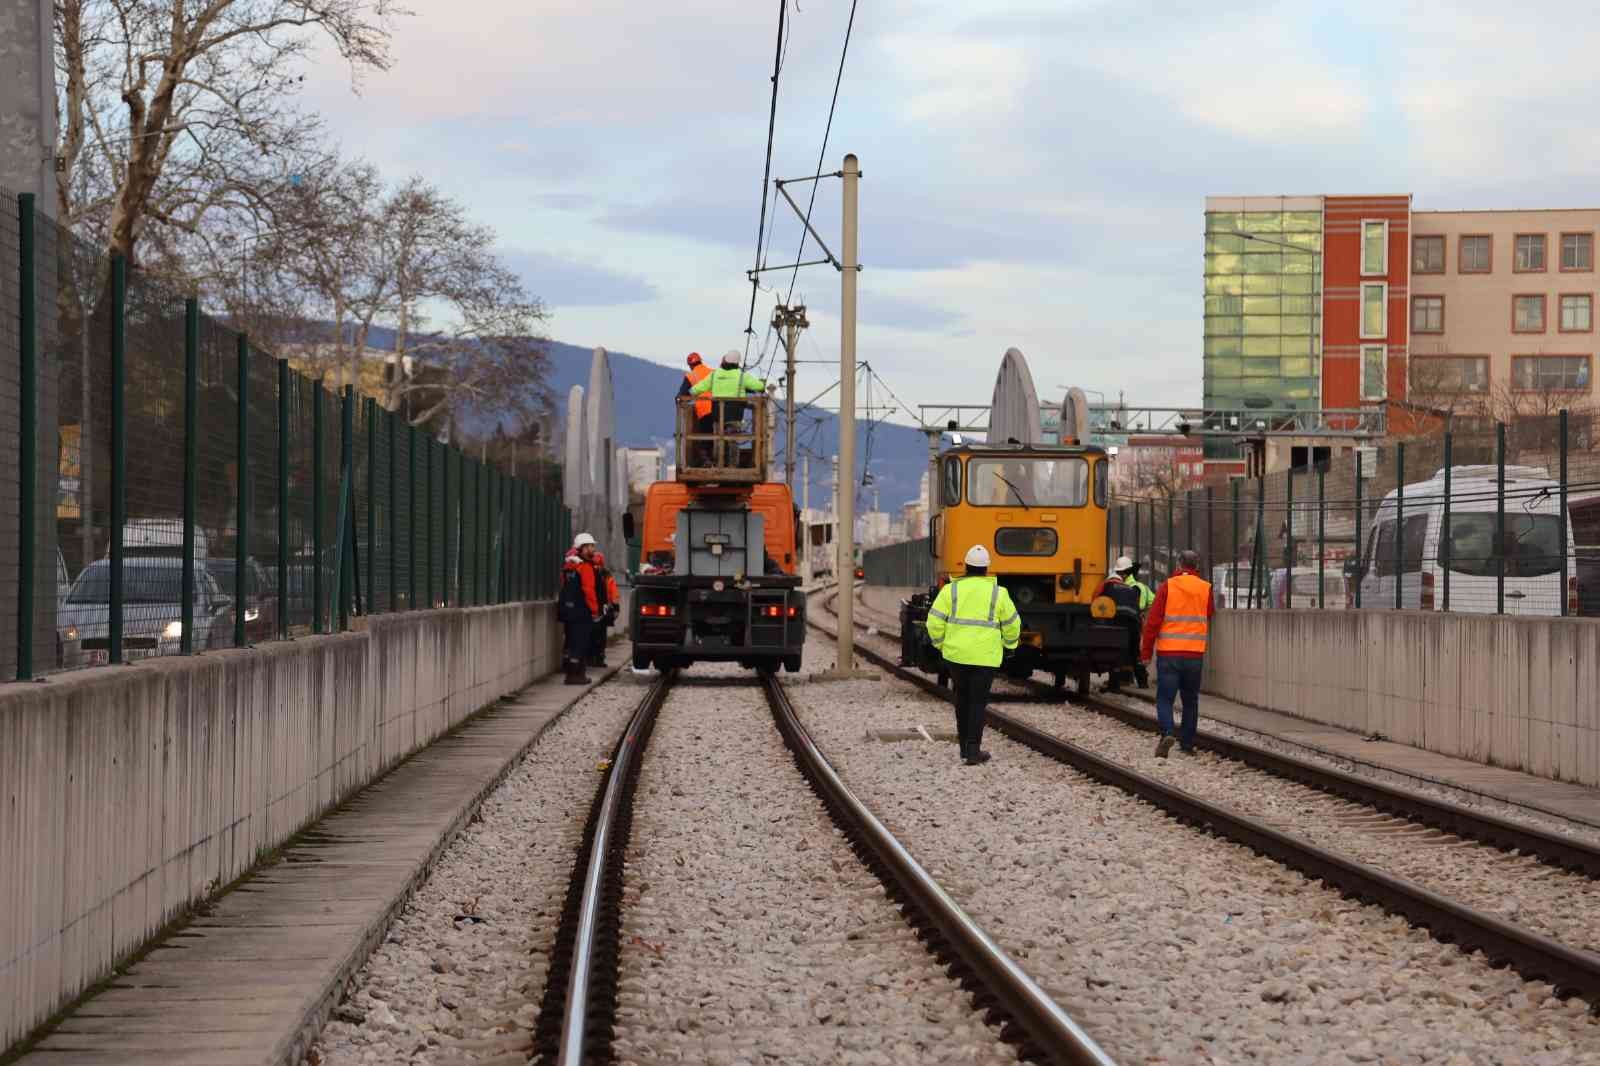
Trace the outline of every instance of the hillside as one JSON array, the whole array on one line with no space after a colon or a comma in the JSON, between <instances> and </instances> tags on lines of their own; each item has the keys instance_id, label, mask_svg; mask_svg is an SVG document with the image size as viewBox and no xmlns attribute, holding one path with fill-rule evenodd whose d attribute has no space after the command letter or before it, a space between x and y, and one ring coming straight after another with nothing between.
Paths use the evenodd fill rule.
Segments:
<instances>
[{"instance_id":1,"label":"hillside","mask_svg":"<svg viewBox=\"0 0 1600 1066\"><path fill-rule=\"evenodd\" d=\"M612 369L619 446L646 447L669 443L673 433L673 399L683 375L678 367L607 349ZM857 469L867 468L874 477L882 509L892 510L917 495L926 463L926 441L919 429L892 423L857 425ZM838 426L835 414L801 412L796 435L802 449L811 453L812 507L827 507L829 502L828 457L837 452ZM565 414L566 395L573 385L587 386L593 348L549 341L550 373L548 384L559 417ZM393 347L394 331L375 326L369 337L369 346L382 350ZM469 415L463 428L474 435L493 431L492 424L475 425ZM858 494L858 508L871 507L872 495L869 487ZM783 424L780 416L777 454L783 454Z\"/></svg>"}]
</instances>

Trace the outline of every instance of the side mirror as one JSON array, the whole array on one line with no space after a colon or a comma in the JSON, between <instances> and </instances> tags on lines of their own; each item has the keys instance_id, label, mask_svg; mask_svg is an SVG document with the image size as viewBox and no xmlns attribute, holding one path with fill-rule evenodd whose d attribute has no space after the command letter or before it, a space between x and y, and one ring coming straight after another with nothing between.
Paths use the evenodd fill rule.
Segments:
<instances>
[{"instance_id":1,"label":"side mirror","mask_svg":"<svg viewBox=\"0 0 1600 1066\"><path fill-rule=\"evenodd\" d=\"M622 526L625 539L630 541L634 539L635 533L635 523L633 514L630 512L624 512L622 518Z\"/></svg>"}]
</instances>

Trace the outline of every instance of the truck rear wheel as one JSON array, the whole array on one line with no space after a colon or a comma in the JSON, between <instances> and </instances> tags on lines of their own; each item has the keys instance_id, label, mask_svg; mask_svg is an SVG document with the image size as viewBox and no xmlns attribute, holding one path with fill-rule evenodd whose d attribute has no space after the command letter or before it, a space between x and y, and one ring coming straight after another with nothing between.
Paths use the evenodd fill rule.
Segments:
<instances>
[{"instance_id":1,"label":"truck rear wheel","mask_svg":"<svg viewBox=\"0 0 1600 1066\"><path fill-rule=\"evenodd\" d=\"M802 657L798 654L783 657L783 666L784 670L790 673L799 673L801 669Z\"/></svg>"},{"instance_id":2,"label":"truck rear wheel","mask_svg":"<svg viewBox=\"0 0 1600 1066\"><path fill-rule=\"evenodd\" d=\"M632 655L632 662L634 669L642 671L651 668L651 656L646 652L635 650Z\"/></svg>"}]
</instances>

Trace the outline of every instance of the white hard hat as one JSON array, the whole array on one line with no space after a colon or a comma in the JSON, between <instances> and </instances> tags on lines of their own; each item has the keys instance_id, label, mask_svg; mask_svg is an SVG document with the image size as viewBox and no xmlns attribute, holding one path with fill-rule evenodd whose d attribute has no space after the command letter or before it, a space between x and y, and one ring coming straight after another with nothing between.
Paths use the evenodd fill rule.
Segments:
<instances>
[{"instance_id":1,"label":"white hard hat","mask_svg":"<svg viewBox=\"0 0 1600 1066\"><path fill-rule=\"evenodd\" d=\"M964 558L965 565L972 567L988 567L990 563L989 553L983 545L979 544L969 549Z\"/></svg>"},{"instance_id":2,"label":"white hard hat","mask_svg":"<svg viewBox=\"0 0 1600 1066\"><path fill-rule=\"evenodd\" d=\"M740 366L742 359L740 352L736 350L730 350L722 356L721 363L723 367L729 367Z\"/></svg>"},{"instance_id":3,"label":"white hard hat","mask_svg":"<svg viewBox=\"0 0 1600 1066\"><path fill-rule=\"evenodd\" d=\"M573 547L581 547L587 545L596 545L596 540L592 535L586 532L581 532L574 538Z\"/></svg>"},{"instance_id":4,"label":"white hard hat","mask_svg":"<svg viewBox=\"0 0 1600 1066\"><path fill-rule=\"evenodd\" d=\"M1134 569L1135 564L1128 556L1121 556L1116 559L1113 568L1114 572L1120 573Z\"/></svg>"}]
</instances>

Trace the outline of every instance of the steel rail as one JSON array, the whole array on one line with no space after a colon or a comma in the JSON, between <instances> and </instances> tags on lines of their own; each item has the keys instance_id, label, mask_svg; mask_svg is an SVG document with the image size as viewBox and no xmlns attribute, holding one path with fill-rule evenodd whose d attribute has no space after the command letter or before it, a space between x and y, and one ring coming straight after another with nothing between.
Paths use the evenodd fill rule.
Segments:
<instances>
[{"instance_id":1,"label":"steel rail","mask_svg":"<svg viewBox=\"0 0 1600 1066\"><path fill-rule=\"evenodd\" d=\"M1196 739L1196 747L1264 772L1429 827L1502 850L1534 856L1547 865L1600 880L1600 848L1592 843L1455 804L1243 741L1213 734L1200 734ZM1092 696L1074 695L1073 705L1083 707L1152 733L1160 731L1154 719L1129 708ZM1059 700L1062 695L1048 683L1029 679L1023 682L1036 698ZM1140 693L1124 692L1124 696L1153 704L1153 699ZM879 633L899 639L900 633L880 626ZM1009 698L1001 694L990 698L1004 703Z\"/></svg>"},{"instance_id":2,"label":"steel rail","mask_svg":"<svg viewBox=\"0 0 1600 1066\"><path fill-rule=\"evenodd\" d=\"M954 967L961 964L1022 1033L1003 1025L1001 1034L1019 1045L1022 1056L1074 1066L1112 1066L1113 1061L1102 1048L957 904L871 811L855 796L806 731L781 683L773 675L763 675L763 687L776 724L800 769L867 864L915 915L912 920L930 931L928 946Z\"/></svg>"},{"instance_id":3,"label":"steel rail","mask_svg":"<svg viewBox=\"0 0 1600 1066\"><path fill-rule=\"evenodd\" d=\"M1576 949L1450 899L1431 890L1284 833L1248 816L1215 804L992 710L987 715L998 731L1105 784L1112 785L1146 801L1178 819L1245 846L1363 902L1373 903L1428 931L1439 942L1455 944L1464 951L1482 950L1491 963L1510 965L1525 978L1554 984L1558 996L1577 995L1600 1005L1600 955ZM872 648L859 647L862 656L900 678L946 700L954 700L951 693ZM825 633L831 632L808 612L807 622Z\"/></svg>"},{"instance_id":4,"label":"steel rail","mask_svg":"<svg viewBox=\"0 0 1600 1066\"><path fill-rule=\"evenodd\" d=\"M578 860L584 871L581 881L575 877L564 911L534 1041L543 1061L569 1066L609 1059L613 1032L620 923L618 911L623 861L631 819L631 803L642 757L658 713L676 678L676 671L666 671L649 687L618 742L592 812Z\"/></svg>"}]
</instances>

